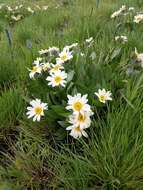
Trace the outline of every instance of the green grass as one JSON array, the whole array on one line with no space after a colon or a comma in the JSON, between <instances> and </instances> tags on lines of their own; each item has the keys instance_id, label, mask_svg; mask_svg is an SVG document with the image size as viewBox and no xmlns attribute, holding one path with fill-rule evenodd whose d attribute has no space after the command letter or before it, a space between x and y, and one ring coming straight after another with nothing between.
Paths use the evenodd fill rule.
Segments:
<instances>
[{"instance_id":1,"label":"green grass","mask_svg":"<svg viewBox=\"0 0 143 190\"><path fill-rule=\"evenodd\" d=\"M128 6L134 6L137 12L143 9L143 0L117 0L113 1L109 0L90 0L36 1L4 1L0 0L0 3L6 3L12 6L22 3L26 6L31 6L36 3L41 6L49 4L48 10L44 12L37 11L33 15L25 13L25 18L18 22L12 24L2 16L0 22L0 190L92 190L143 190L143 103L142 99L143 87L143 78L142 69L132 65L136 72L132 75L126 75L127 69L131 67L131 56L136 46L139 52L143 52L143 41L142 25L132 25L133 16L114 20L110 20L110 15L124 4ZM74 70L73 80L68 83L68 88L57 90L50 89L42 79L36 80L29 80L29 72L27 68L31 68L33 61L39 56L38 51L53 46L57 46L61 48L77 41L80 45L80 50L85 53L85 57L75 56L72 62L65 67L67 72ZM94 113L91 126L88 130L89 139L82 138L76 141L69 136L65 129L67 125L66 119L68 114L65 108L67 101L67 94L73 94L77 92L88 95L89 102L93 109ZM27 119L26 114L26 108L29 102L33 98L39 98L44 102L48 102L49 109L44 118L40 123L35 123ZM103 87L107 89L111 89L113 96L113 101L105 106L99 103L94 96L94 92ZM126 35L129 42L125 44L115 43L114 38L117 35ZM91 48L87 48L83 43L85 39L94 36L95 42ZM94 61L89 57L95 51L96 57ZM56 8L59 3L60 8Z\"/></svg>"}]
</instances>

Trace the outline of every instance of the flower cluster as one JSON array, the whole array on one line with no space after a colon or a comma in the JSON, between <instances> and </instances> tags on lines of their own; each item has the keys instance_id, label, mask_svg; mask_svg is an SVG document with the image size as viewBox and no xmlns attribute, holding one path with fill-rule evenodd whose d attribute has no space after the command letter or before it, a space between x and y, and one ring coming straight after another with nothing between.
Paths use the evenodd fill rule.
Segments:
<instances>
[{"instance_id":1,"label":"flower cluster","mask_svg":"<svg viewBox=\"0 0 143 190\"><path fill-rule=\"evenodd\" d=\"M86 137L88 137L87 132L86 134L85 129L90 127L91 122L91 118L90 117L94 114L92 113L90 105L86 102L88 102L87 95L83 95L83 96L79 93L76 95L72 96L68 95L68 106L65 108L68 110L72 110L73 113L69 116L69 122L71 125L65 129L67 130L71 130L70 135L74 137L75 138L81 137L82 135Z\"/></svg>"},{"instance_id":2,"label":"flower cluster","mask_svg":"<svg viewBox=\"0 0 143 190\"><path fill-rule=\"evenodd\" d=\"M29 72L29 77L32 79L42 75L43 72L44 74L45 80L49 81L48 82L48 85L52 87L64 87L67 83L68 74L65 71L65 67L66 63L70 62L72 59L77 49L77 45L79 47L79 43L73 43L73 44L65 46L62 50L61 52L60 49L56 47L50 47L47 49L42 49L39 51L40 57L37 57L35 61L34 60L32 69L29 69L30 73ZM79 92L73 96L69 95L68 96L68 102L66 108L68 110L72 112L68 117L68 124L69 122L70 126L66 127L66 130L70 130L70 135L76 139L82 137L82 136L87 137L86 129L90 127L91 125L91 117L93 116L93 112L90 105L88 103L87 94L83 95L82 96ZM44 111L48 109L47 103L40 102L42 101L38 99L35 100L32 100L29 107L27 107L28 113L27 111L28 118L33 118L33 121L40 121L41 117L44 116ZM100 102L105 104L108 100L112 100L111 96L111 92L104 89L99 89L95 94ZM94 43L93 37L89 37L91 38L86 39L84 43L89 47Z\"/></svg>"},{"instance_id":3,"label":"flower cluster","mask_svg":"<svg viewBox=\"0 0 143 190\"><path fill-rule=\"evenodd\" d=\"M46 79L48 81L48 85L53 87L57 87L60 86L65 87L65 86L67 82L67 74L64 70L64 64L66 63L73 58L73 52L71 49L77 45L79 45L76 43L72 44L72 45L64 47L62 51L60 53L59 48L55 47L51 47L48 49L41 49L39 52L39 53L41 57L38 57L33 63L33 68L28 70L31 72L29 74L30 78L34 78L36 76L40 74L42 74L42 72L46 72L48 75Z\"/></svg>"},{"instance_id":4,"label":"flower cluster","mask_svg":"<svg viewBox=\"0 0 143 190\"><path fill-rule=\"evenodd\" d=\"M114 12L111 16L111 18L114 18L119 16L126 10L126 6L125 5L121 5L123 6L118 10Z\"/></svg>"},{"instance_id":5,"label":"flower cluster","mask_svg":"<svg viewBox=\"0 0 143 190\"><path fill-rule=\"evenodd\" d=\"M127 36L121 35L122 36L117 36L115 37L115 41L118 41L124 44L124 43L128 42L128 40Z\"/></svg>"},{"instance_id":6,"label":"flower cluster","mask_svg":"<svg viewBox=\"0 0 143 190\"><path fill-rule=\"evenodd\" d=\"M112 13L111 17L112 19L120 16L125 16L129 14L134 12L134 7L129 7L129 9L126 5L122 5L122 7L118 10L113 13Z\"/></svg>"},{"instance_id":7,"label":"flower cluster","mask_svg":"<svg viewBox=\"0 0 143 190\"><path fill-rule=\"evenodd\" d=\"M27 15L32 14L33 14L38 11L46 11L48 9L48 5L46 5L40 6L36 4L31 8L29 5L28 7L23 4L21 4L14 6L10 6L6 4L0 4L0 14L1 12L3 16L4 15L5 18L8 19L8 20L10 23L17 22L21 20L27 16Z\"/></svg>"}]
</instances>

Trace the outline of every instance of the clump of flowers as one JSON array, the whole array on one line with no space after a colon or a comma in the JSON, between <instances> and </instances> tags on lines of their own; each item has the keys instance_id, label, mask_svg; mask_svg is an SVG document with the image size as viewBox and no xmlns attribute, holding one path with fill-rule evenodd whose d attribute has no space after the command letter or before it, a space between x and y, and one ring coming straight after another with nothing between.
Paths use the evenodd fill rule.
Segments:
<instances>
[{"instance_id":1,"label":"clump of flowers","mask_svg":"<svg viewBox=\"0 0 143 190\"><path fill-rule=\"evenodd\" d=\"M123 11L124 13L126 9L126 5L122 5L122 7L118 10L114 12L111 16L111 18L114 18L119 16L122 15Z\"/></svg>"},{"instance_id":2,"label":"clump of flowers","mask_svg":"<svg viewBox=\"0 0 143 190\"><path fill-rule=\"evenodd\" d=\"M127 36L121 35L122 36L117 36L115 37L115 41L120 41L118 42L124 43L128 42L128 40Z\"/></svg>"},{"instance_id":3,"label":"clump of flowers","mask_svg":"<svg viewBox=\"0 0 143 190\"><path fill-rule=\"evenodd\" d=\"M66 108L68 110L72 110L73 113L69 116L69 122L71 125L65 129L67 130L71 130L70 135L76 138L83 136L88 137L87 132L86 134L85 129L90 127L91 121L91 117L93 114L93 113L90 106L87 102L88 102L87 95L83 95L83 96L79 93L76 95L72 96L68 95L68 104Z\"/></svg>"},{"instance_id":4,"label":"clump of flowers","mask_svg":"<svg viewBox=\"0 0 143 190\"><path fill-rule=\"evenodd\" d=\"M53 46L46 49L42 49L39 51L40 57L38 57L34 60L32 69L27 69L30 71L29 75L30 79L34 79L42 77L42 81L43 80L47 81L47 85L51 88L48 88L50 92L54 92L52 95L60 88L62 92L65 91L67 93L66 89L72 88L73 83L72 78L74 71L68 72L67 67L68 65L73 67L73 64L70 64L75 56L81 54L81 51L78 51L80 48L78 43L74 43L66 46L61 50L57 47ZM87 131L85 130L91 126L93 113L91 107L88 102L87 94L83 95L79 93L73 93L76 94L72 96L70 95L67 96L68 100L66 109L64 105L64 110L68 110L72 113L68 116L66 115L68 122L69 126L68 127L66 121L66 131L70 131L69 135L76 139L83 136L88 137ZM44 116L44 112L49 108L46 103L40 102L42 101L38 99L30 101L30 106L27 107L28 113L27 111L28 118L33 118L33 121L40 121L41 117ZM99 88L98 93L94 93L98 96L100 102L105 103L109 100L112 100L110 91L106 91L105 89L101 90ZM84 43L89 48L94 41L92 36L90 38L85 40ZM68 83L70 78L71 83ZM70 72L70 76L69 75Z\"/></svg>"},{"instance_id":5,"label":"clump of flowers","mask_svg":"<svg viewBox=\"0 0 143 190\"><path fill-rule=\"evenodd\" d=\"M57 86L65 87L67 82L67 74L65 71L64 64L71 60L73 57L73 51L69 50L74 47L75 47L75 44L72 44L74 45L64 47L62 51L60 52L59 53L59 48L55 47L51 47L47 49L42 49L38 52L41 56L34 61L33 64L34 65L32 69L29 69L30 73L30 75L29 73L30 78L36 78L34 77L41 75L44 71L47 75L46 80L48 81L48 85L54 87L59 87Z\"/></svg>"},{"instance_id":6,"label":"clump of flowers","mask_svg":"<svg viewBox=\"0 0 143 190\"><path fill-rule=\"evenodd\" d=\"M15 6L10 6L6 4L0 4L0 11L1 17L5 17L3 18L8 20L7 21L11 24L15 24L14 23L19 21L23 19L31 14L33 14L37 12L38 11L46 11L48 9L48 5L38 6L40 5L35 5L32 7L28 6L27 8L24 4L19 4Z\"/></svg>"}]
</instances>

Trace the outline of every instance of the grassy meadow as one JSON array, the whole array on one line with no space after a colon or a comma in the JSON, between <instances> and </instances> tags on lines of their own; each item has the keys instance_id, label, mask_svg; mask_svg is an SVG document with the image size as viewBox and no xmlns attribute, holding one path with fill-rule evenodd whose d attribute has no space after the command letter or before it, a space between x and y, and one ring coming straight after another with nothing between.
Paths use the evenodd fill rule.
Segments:
<instances>
[{"instance_id":1,"label":"grassy meadow","mask_svg":"<svg viewBox=\"0 0 143 190\"><path fill-rule=\"evenodd\" d=\"M143 190L143 53L143 24L142 20L138 23L134 22L134 17L138 14L143 14L143 0L28 0L0 0L0 190ZM47 49L51 47L57 47L61 53L63 48L77 42L71 53L71 58L64 65L64 72L66 80L65 86L56 87L50 86L46 79L48 71L44 72L40 70L40 74L35 77L29 77L34 60L39 57L54 64L60 54L56 57L44 53L40 55L38 51ZM72 138L74 137L67 128L71 124L68 119L73 112L66 107L68 103L67 95L74 96L79 93L82 95L88 94L87 99L90 106L90 117L88 118L90 125L86 131L88 138L85 138L86 134L82 133L82 138ZM44 115L39 122L27 117L27 110L30 102L36 98L47 104L48 108L45 108ZM112 101L101 102L95 93L100 89L105 89L112 93ZM123 4L127 6L120 15L111 19L111 15L122 7ZM122 35L127 39L115 38ZM14 8L19 5L21 8ZM26 7L30 7L29 12Z\"/></svg>"}]
</instances>

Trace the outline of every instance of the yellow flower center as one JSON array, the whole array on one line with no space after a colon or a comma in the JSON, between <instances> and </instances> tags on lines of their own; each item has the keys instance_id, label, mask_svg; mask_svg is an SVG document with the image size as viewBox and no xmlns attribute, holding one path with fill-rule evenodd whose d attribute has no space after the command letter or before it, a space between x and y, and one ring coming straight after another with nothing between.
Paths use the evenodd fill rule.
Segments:
<instances>
[{"instance_id":1,"label":"yellow flower center","mask_svg":"<svg viewBox=\"0 0 143 190\"><path fill-rule=\"evenodd\" d=\"M81 132L80 126L79 126L75 128L76 133L77 132Z\"/></svg>"},{"instance_id":2,"label":"yellow flower center","mask_svg":"<svg viewBox=\"0 0 143 190\"><path fill-rule=\"evenodd\" d=\"M83 105L79 102L76 102L76 104L75 102L73 106L75 110L80 111Z\"/></svg>"},{"instance_id":3,"label":"yellow flower center","mask_svg":"<svg viewBox=\"0 0 143 190\"><path fill-rule=\"evenodd\" d=\"M62 61L66 61L67 59L67 54L66 53L62 55L61 58Z\"/></svg>"},{"instance_id":4,"label":"yellow flower center","mask_svg":"<svg viewBox=\"0 0 143 190\"><path fill-rule=\"evenodd\" d=\"M139 21L141 20L141 17L138 17L136 18L138 22Z\"/></svg>"},{"instance_id":5,"label":"yellow flower center","mask_svg":"<svg viewBox=\"0 0 143 190\"><path fill-rule=\"evenodd\" d=\"M36 107L35 110L34 110L37 115L40 115L42 113L43 109L40 107Z\"/></svg>"},{"instance_id":6,"label":"yellow flower center","mask_svg":"<svg viewBox=\"0 0 143 190\"><path fill-rule=\"evenodd\" d=\"M59 84L61 82L62 78L60 76L56 76L54 80L55 80L55 82Z\"/></svg>"},{"instance_id":7,"label":"yellow flower center","mask_svg":"<svg viewBox=\"0 0 143 190\"><path fill-rule=\"evenodd\" d=\"M55 71L59 70L60 69L60 65L56 65L53 69Z\"/></svg>"},{"instance_id":8,"label":"yellow flower center","mask_svg":"<svg viewBox=\"0 0 143 190\"><path fill-rule=\"evenodd\" d=\"M37 72L38 69L37 66L35 66L32 68L32 72Z\"/></svg>"},{"instance_id":9,"label":"yellow flower center","mask_svg":"<svg viewBox=\"0 0 143 190\"><path fill-rule=\"evenodd\" d=\"M79 114L78 119L80 122L84 122L86 118L85 115L81 114Z\"/></svg>"},{"instance_id":10,"label":"yellow flower center","mask_svg":"<svg viewBox=\"0 0 143 190\"><path fill-rule=\"evenodd\" d=\"M104 95L101 95L99 98L100 102L105 102L106 98Z\"/></svg>"}]
</instances>

